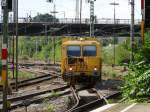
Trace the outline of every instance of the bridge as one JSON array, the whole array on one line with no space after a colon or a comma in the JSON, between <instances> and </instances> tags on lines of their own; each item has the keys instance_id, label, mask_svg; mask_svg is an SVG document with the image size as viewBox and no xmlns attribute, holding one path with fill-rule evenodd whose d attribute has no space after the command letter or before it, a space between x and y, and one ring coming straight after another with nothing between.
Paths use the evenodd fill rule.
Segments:
<instances>
[{"instance_id":1,"label":"bridge","mask_svg":"<svg viewBox=\"0 0 150 112\"><path fill-rule=\"evenodd\" d=\"M55 23L53 22L42 22L38 21L36 22L32 22L32 20L28 20L25 18L20 18L19 21L18 25L19 27L18 32L20 36L24 36L25 35L30 36L34 35L35 36L50 35L54 35L58 36L67 35L77 36L80 35L89 36L90 26L90 20L86 18L82 19L80 25L80 20L78 19L67 18L59 19ZM116 23L114 26L114 20L109 18L103 18L101 19L96 19L95 22L95 35L98 36L109 36L113 34L114 32L119 36L128 36L130 33L130 26L131 20L129 19L116 19ZM142 20L135 20L135 33L136 35L140 35L140 21ZM10 21L9 26L9 35L11 35L15 34L15 29L14 31L15 24ZM2 23L0 23L0 32L2 32Z\"/></svg>"}]
</instances>

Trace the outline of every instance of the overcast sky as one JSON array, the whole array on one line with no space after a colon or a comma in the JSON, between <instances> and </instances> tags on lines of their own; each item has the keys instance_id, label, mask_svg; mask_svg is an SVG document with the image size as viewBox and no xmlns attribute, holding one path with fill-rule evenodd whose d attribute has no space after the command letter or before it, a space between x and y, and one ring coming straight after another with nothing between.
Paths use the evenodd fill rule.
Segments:
<instances>
[{"instance_id":1,"label":"overcast sky","mask_svg":"<svg viewBox=\"0 0 150 112\"><path fill-rule=\"evenodd\" d=\"M54 5L55 4L46 2L48 0L18 0L19 2L19 17L23 17L27 16L27 12L29 15L30 13L32 17L36 15L37 15L38 12L43 14L44 13L51 13L49 12L53 10L53 7ZM75 1L77 0L54 0L56 5L56 9L59 13L56 16L60 18L63 18L64 16L64 11L65 13L65 17L70 18L74 18L75 16ZM115 0L96 0L95 5L95 14L97 17L98 18L113 18L113 6L112 6L108 4L112 2ZM119 18L129 19L130 17L130 6L128 2L130 0L116 0L119 4L120 5L116 6L116 17ZM141 17L140 4L140 0L135 0L135 19L140 19ZM83 1L83 6L82 17L85 18L89 18L89 4L84 2L86 1L84 0Z\"/></svg>"}]
</instances>

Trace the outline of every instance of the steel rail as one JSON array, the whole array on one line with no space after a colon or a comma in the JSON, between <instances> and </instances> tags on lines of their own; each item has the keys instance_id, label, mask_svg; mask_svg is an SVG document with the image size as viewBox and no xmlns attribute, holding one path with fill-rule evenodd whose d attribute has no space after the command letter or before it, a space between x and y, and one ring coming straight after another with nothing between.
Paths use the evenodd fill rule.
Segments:
<instances>
[{"instance_id":1,"label":"steel rail","mask_svg":"<svg viewBox=\"0 0 150 112\"><path fill-rule=\"evenodd\" d=\"M51 74L45 74L47 75L43 75L36 77L32 78L19 81L18 84L29 82L35 80L47 77L50 77ZM13 82L9 85L15 85L15 82Z\"/></svg>"},{"instance_id":2,"label":"steel rail","mask_svg":"<svg viewBox=\"0 0 150 112\"><path fill-rule=\"evenodd\" d=\"M40 64L36 63L38 64L34 63L29 63L25 64L19 63L19 65L24 66L45 66L43 65L50 66L60 66L60 64L56 64L58 63L54 64Z\"/></svg>"},{"instance_id":3,"label":"steel rail","mask_svg":"<svg viewBox=\"0 0 150 112\"><path fill-rule=\"evenodd\" d=\"M50 95L49 96L37 97L39 96L35 97L31 98L32 99L27 99L19 101L12 103L11 107L8 109L10 110L17 109L15 108L22 107L26 107L34 103L42 103L42 101L44 101L46 99L50 99L54 97L55 96ZM70 94L70 93L69 89L68 91L63 91L65 92L57 93L59 94L58 97L59 97ZM44 94L43 93L43 95L44 95Z\"/></svg>"},{"instance_id":4,"label":"steel rail","mask_svg":"<svg viewBox=\"0 0 150 112\"><path fill-rule=\"evenodd\" d=\"M76 89L75 88L71 86L70 88L73 95L76 101L76 102L73 107L70 107L72 108L66 111L67 112L72 112L73 109L74 111L75 107L76 109L79 104L80 99L79 98L76 92Z\"/></svg>"},{"instance_id":5,"label":"steel rail","mask_svg":"<svg viewBox=\"0 0 150 112\"><path fill-rule=\"evenodd\" d=\"M75 112L79 111L82 112L86 112L90 110L92 110L105 104L106 103L104 99L98 99L93 101L92 101L86 104L80 106L72 110L71 112ZM122 94L120 92L116 92L112 94L104 97L107 99L109 99L117 97Z\"/></svg>"},{"instance_id":6,"label":"steel rail","mask_svg":"<svg viewBox=\"0 0 150 112\"><path fill-rule=\"evenodd\" d=\"M94 88L93 89L96 93L99 99L105 99L103 100L107 103L105 104L109 104L108 100L106 99L102 92L99 92L101 91Z\"/></svg>"},{"instance_id":7,"label":"steel rail","mask_svg":"<svg viewBox=\"0 0 150 112\"><path fill-rule=\"evenodd\" d=\"M40 73L40 74L44 74L46 75L42 75L34 78L23 80L19 82L18 83L18 88L19 88L27 86L33 85L44 82L45 81L47 81L58 77L58 75L53 75L58 73L54 71L51 73L47 73L39 71L34 72L36 71L26 71L29 72L37 74ZM11 83L10 85L12 86L12 89L15 89L14 85L15 87L15 83Z\"/></svg>"},{"instance_id":8,"label":"steel rail","mask_svg":"<svg viewBox=\"0 0 150 112\"><path fill-rule=\"evenodd\" d=\"M15 108L22 107L26 107L34 103L41 103L43 100L48 98L49 99L53 98L53 96L49 95L40 97L42 96L39 95L44 95L48 93L46 90L45 92L41 94L42 93L35 94L37 95L33 94L35 95L32 94L32 95L23 96L11 98L7 99L12 103L10 108L8 109L10 110L17 109ZM65 87L55 89L49 90L49 92L56 91L54 92L62 91L58 93L60 98L60 96L68 95L72 92L69 90L69 86L63 86ZM83 87L81 88L76 89L79 91L87 88ZM2 102L3 101L0 101L0 105ZM0 111L1 109L1 104L0 106Z\"/></svg>"},{"instance_id":9,"label":"steel rail","mask_svg":"<svg viewBox=\"0 0 150 112\"><path fill-rule=\"evenodd\" d=\"M49 89L37 92L29 93L31 94L26 94L21 96L13 97L8 98L8 101L12 102L16 101L23 100L34 97L40 95L51 92L55 92L62 91L70 87L66 85L66 86L61 87L53 89L50 89L49 91ZM2 102L4 101L0 100L0 104L2 104Z\"/></svg>"},{"instance_id":10,"label":"steel rail","mask_svg":"<svg viewBox=\"0 0 150 112\"><path fill-rule=\"evenodd\" d=\"M27 86L34 85L39 83L43 83L45 81L51 80L56 78L60 78L56 75L48 74L44 75L42 75L37 77L24 80L18 82L18 88L21 88ZM15 82L11 82L13 83L10 83L11 88L14 89L15 89ZM2 89L2 85L1 88L0 89Z\"/></svg>"},{"instance_id":11,"label":"steel rail","mask_svg":"<svg viewBox=\"0 0 150 112\"><path fill-rule=\"evenodd\" d=\"M40 79L33 80L28 82L20 83L18 86L18 88L27 87L25 86L30 86L40 83L50 80L57 78L56 76L51 76L53 77L44 77ZM11 85L12 89L16 89L15 88L14 84L12 87Z\"/></svg>"}]
</instances>

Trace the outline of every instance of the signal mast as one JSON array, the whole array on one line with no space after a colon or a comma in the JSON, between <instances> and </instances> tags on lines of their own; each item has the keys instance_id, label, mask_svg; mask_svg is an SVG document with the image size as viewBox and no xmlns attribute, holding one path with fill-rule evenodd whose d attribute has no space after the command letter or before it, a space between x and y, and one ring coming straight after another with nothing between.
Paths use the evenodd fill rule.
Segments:
<instances>
[{"instance_id":1,"label":"signal mast","mask_svg":"<svg viewBox=\"0 0 150 112\"><path fill-rule=\"evenodd\" d=\"M94 37L94 24L95 20L94 9L94 2L97 0L88 0L88 3L90 3L90 37Z\"/></svg>"}]
</instances>

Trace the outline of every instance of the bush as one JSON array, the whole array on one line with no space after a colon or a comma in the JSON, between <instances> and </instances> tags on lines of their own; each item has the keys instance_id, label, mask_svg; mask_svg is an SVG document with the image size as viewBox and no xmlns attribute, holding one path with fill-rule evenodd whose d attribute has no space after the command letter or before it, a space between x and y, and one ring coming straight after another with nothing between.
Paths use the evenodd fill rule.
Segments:
<instances>
[{"instance_id":1,"label":"bush","mask_svg":"<svg viewBox=\"0 0 150 112\"><path fill-rule=\"evenodd\" d=\"M142 48L138 49L135 53L135 62L139 62L136 64L130 64L129 67L129 72L124 78L124 85L122 89L124 99L125 97L126 99L126 101L135 102L149 102L150 96L150 53L149 55L150 47L150 33L147 33L145 37L145 43Z\"/></svg>"},{"instance_id":2,"label":"bush","mask_svg":"<svg viewBox=\"0 0 150 112\"><path fill-rule=\"evenodd\" d=\"M124 63L128 63L130 58L130 51L128 50L129 48L130 47L126 45L129 43L125 41L125 42L122 43L118 45L115 45L115 63L120 65L120 64ZM113 63L114 59L114 46L113 45L111 46L104 47L102 51L103 55L102 58L103 56L103 62L107 64L113 64L114 62Z\"/></svg>"}]
</instances>

